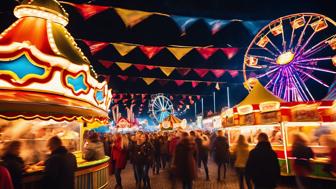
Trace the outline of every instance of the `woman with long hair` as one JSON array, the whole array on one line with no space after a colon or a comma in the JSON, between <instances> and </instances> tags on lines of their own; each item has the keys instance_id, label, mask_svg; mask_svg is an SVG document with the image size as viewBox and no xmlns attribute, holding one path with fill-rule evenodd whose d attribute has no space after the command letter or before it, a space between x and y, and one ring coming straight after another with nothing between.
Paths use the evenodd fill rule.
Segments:
<instances>
[{"instance_id":1,"label":"woman with long hair","mask_svg":"<svg viewBox=\"0 0 336 189\"><path fill-rule=\"evenodd\" d=\"M245 168L246 164L249 154L249 147L244 135L239 135L236 146L235 145L234 152L233 152L236 158L234 165L238 176L239 181L239 185L240 189L244 189L244 179L245 179L247 186L248 189L250 189L252 188L250 180L246 174L245 172Z\"/></svg>"},{"instance_id":2,"label":"woman with long hair","mask_svg":"<svg viewBox=\"0 0 336 189\"><path fill-rule=\"evenodd\" d=\"M115 189L122 189L121 172L126 166L127 160L128 142L129 144L128 137L125 135L116 134L115 139L112 144L112 155L114 167L114 171L116 182L116 184Z\"/></svg>"}]
</instances>

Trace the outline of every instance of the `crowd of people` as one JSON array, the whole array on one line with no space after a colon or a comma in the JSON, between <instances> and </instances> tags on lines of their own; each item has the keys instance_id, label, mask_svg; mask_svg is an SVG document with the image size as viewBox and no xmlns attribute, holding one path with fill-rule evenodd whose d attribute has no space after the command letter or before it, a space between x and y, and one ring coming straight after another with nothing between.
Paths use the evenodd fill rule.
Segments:
<instances>
[{"instance_id":1,"label":"crowd of people","mask_svg":"<svg viewBox=\"0 0 336 189\"><path fill-rule=\"evenodd\" d=\"M169 178L172 184L172 188L177 188L177 182L181 182L184 189L192 189L194 179L201 179L200 170L203 166L205 180L216 179L209 176L208 159L212 157L217 166L217 181L225 180L228 166L233 165L236 171L239 182L239 188L244 189L246 185L248 189L270 189L275 188L280 177L280 168L276 152L273 150L267 134L260 132L257 138L258 144L251 150L244 135L240 135L235 145L230 148L227 137L222 130L212 133L201 131L190 131L179 130L170 132L146 133L139 131L133 134L106 134L102 135L92 132L86 133L83 148L83 159L90 161L102 159L106 156L110 156L110 172L115 178L115 189L122 189L122 172L128 162L133 170L135 183L133 188L140 189L150 189L152 183L148 172L152 171L153 175L160 174L160 171L165 170L169 172ZM43 173L42 188L55 189L73 189L77 165L75 156L64 147L60 138L56 136L48 140L47 146L51 153L47 160L40 163L45 166ZM17 189L22 188L22 178L26 167L20 155L21 142L17 141L11 141L6 144L2 154L0 166L0 188ZM294 168L298 188L309 188L310 184L307 175L311 173L310 159L315 158L312 149L308 147L306 138L301 133L293 135L292 153L294 158ZM336 141L331 139L327 141L330 148L330 164L324 169L331 173L336 173Z\"/></svg>"}]
</instances>

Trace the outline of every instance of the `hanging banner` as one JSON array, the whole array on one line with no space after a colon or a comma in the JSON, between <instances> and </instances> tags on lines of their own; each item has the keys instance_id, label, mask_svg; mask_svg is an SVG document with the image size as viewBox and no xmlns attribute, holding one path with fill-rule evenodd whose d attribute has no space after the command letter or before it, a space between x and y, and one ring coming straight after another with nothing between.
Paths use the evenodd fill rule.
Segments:
<instances>
[{"instance_id":1,"label":"hanging banner","mask_svg":"<svg viewBox=\"0 0 336 189\"><path fill-rule=\"evenodd\" d=\"M126 55L138 46L134 45L129 45L117 43L112 43L112 44L121 56L125 56Z\"/></svg>"},{"instance_id":2,"label":"hanging banner","mask_svg":"<svg viewBox=\"0 0 336 189\"><path fill-rule=\"evenodd\" d=\"M175 67L159 67L160 69L166 76L170 76L170 75L175 69Z\"/></svg>"},{"instance_id":3,"label":"hanging banner","mask_svg":"<svg viewBox=\"0 0 336 189\"><path fill-rule=\"evenodd\" d=\"M133 65L129 63L117 62L116 63L121 70L124 71Z\"/></svg>"},{"instance_id":4,"label":"hanging banner","mask_svg":"<svg viewBox=\"0 0 336 189\"><path fill-rule=\"evenodd\" d=\"M197 87L199 83L199 82L192 81L191 84L193 88Z\"/></svg>"},{"instance_id":5,"label":"hanging banner","mask_svg":"<svg viewBox=\"0 0 336 189\"><path fill-rule=\"evenodd\" d=\"M108 69L109 68L111 67L114 62L106 60L99 60L99 63L104 66L104 67Z\"/></svg>"},{"instance_id":6,"label":"hanging banner","mask_svg":"<svg viewBox=\"0 0 336 189\"><path fill-rule=\"evenodd\" d=\"M155 78L142 78L147 85L151 85L155 80Z\"/></svg>"},{"instance_id":7,"label":"hanging banner","mask_svg":"<svg viewBox=\"0 0 336 189\"><path fill-rule=\"evenodd\" d=\"M209 71L209 69L193 69L196 74L200 77L203 78Z\"/></svg>"},{"instance_id":8,"label":"hanging banner","mask_svg":"<svg viewBox=\"0 0 336 189\"><path fill-rule=\"evenodd\" d=\"M146 68L146 66L141 64L134 64L134 68L135 66L137 70L141 72L142 71Z\"/></svg>"},{"instance_id":9,"label":"hanging banner","mask_svg":"<svg viewBox=\"0 0 336 189\"><path fill-rule=\"evenodd\" d=\"M214 69L211 70L211 71L216 78L219 78L223 76L226 70Z\"/></svg>"},{"instance_id":10,"label":"hanging banner","mask_svg":"<svg viewBox=\"0 0 336 189\"><path fill-rule=\"evenodd\" d=\"M183 80L175 80L176 85L179 86L183 85L185 81Z\"/></svg>"},{"instance_id":11,"label":"hanging banner","mask_svg":"<svg viewBox=\"0 0 336 189\"><path fill-rule=\"evenodd\" d=\"M163 49L163 47L151 46L139 46L139 47L146 56L150 59Z\"/></svg>"},{"instance_id":12,"label":"hanging banner","mask_svg":"<svg viewBox=\"0 0 336 189\"><path fill-rule=\"evenodd\" d=\"M177 71L181 76L185 76L192 70L189 68L178 68Z\"/></svg>"},{"instance_id":13,"label":"hanging banner","mask_svg":"<svg viewBox=\"0 0 336 189\"><path fill-rule=\"evenodd\" d=\"M120 76L122 75L116 76L124 81L126 81L128 78L128 76L122 76Z\"/></svg>"},{"instance_id":14,"label":"hanging banner","mask_svg":"<svg viewBox=\"0 0 336 189\"><path fill-rule=\"evenodd\" d=\"M151 70L155 69L157 67L153 66L147 65L146 66L145 65L146 69Z\"/></svg>"},{"instance_id":15,"label":"hanging banner","mask_svg":"<svg viewBox=\"0 0 336 189\"><path fill-rule=\"evenodd\" d=\"M233 79L235 77L239 74L239 71L237 70L230 70L228 71Z\"/></svg>"},{"instance_id":16,"label":"hanging banner","mask_svg":"<svg viewBox=\"0 0 336 189\"><path fill-rule=\"evenodd\" d=\"M94 55L98 52L102 50L110 44L106 42L99 42L86 40L82 40L89 48L92 55Z\"/></svg>"},{"instance_id":17,"label":"hanging banner","mask_svg":"<svg viewBox=\"0 0 336 189\"><path fill-rule=\"evenodd\" d=\"M193 49L192 47L167 47L168 50L174 55L177 60L181 60L182 56L183 57Z\"/></svg>"},{"instance_id":18,"label":"hanging banner","mask_svg":"<svg viewBox=\"0 0 336 189\"><path fill-rule=\"evenodd\" d=\"M181 35L184 35L186 31L186 28L193 24L194 22L198 20L198 18L193 17L177 16L174 15L170 16L175 22L179 27L180 28L182 33Z\"/></svg>"},{"instance_id":19,"label":"hanging banner","mask_svg":"<svg viewBox=\"0 0 336 189\"><path fill-rule=\"evenodd\" d=\"M206 60L207 60L219 49L217 48L196 48L196 49L202 57Z\"/></svg>"},{"instance_id":20,"label":"hanging banner","mask_svg":"<svg viewBox=\"0 0 336 189\"><path fill-rule=\"evenodd\" d=\"M214 35L224 27L231 22L230 20L226 20L210 19L203 19L208 25L211 30L212 35Z\"/></svg>"},{"instance_id":21,"label":"hanging banner","mask_svg":"<svg viewBox=\"0 0 336 189\"><path fill-rule=\"evenodd\" d=\"M141 11L135 10L130 10L118 8L114 8L114 9L120 17L124 23L127 27L132 27L139 23L148 17L154 14L155 13Z\"/></svg>"},{"instance_id":22,"label":"hanging banner","mask_svg":"<svg viewBox=\"0 0 336 189\"><path fill-rule=\"evenodd\" d=\"M229 60L233 58L237 53L239 49L237 48L221 48L221 49L226 56Z\"/></svg>"},{"instance_id":23,"label":"hanging banner","mask_svg":"<svg viewBox=\"0 0 336 189\"><path fill-rule=\"evenodd\" d=\"M97 14L102 12L110 8L106 6L101 6L85 4L75 4L66 2L66 3L71 5L75 7L79 13L80 13L84 20L86 20ZM62 3L64 3L63 1Z\"/></svg>"}]
</instances>

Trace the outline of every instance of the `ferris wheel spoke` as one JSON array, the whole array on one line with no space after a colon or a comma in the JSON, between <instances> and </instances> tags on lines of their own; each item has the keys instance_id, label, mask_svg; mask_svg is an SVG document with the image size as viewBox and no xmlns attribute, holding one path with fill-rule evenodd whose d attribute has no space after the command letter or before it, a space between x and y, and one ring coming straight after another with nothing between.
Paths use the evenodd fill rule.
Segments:
<instances>
[{"instance_id":1,"label":"ferris wheel spoke","mask_svg":"<svg viewBox=\"0 0 336 189\"><path fill-rule=\"evenodd\" d=\"M296 76L297 76L295 69L294 71L292 67L290 70L291 74L292 75L294 80L295 80L294 82L299 88L302 94L301 97L307 101L309 100L308 96L306 95L305 91L302 86L303 85L306 90L309 94L313 101L314 99L311 94L307 87L306 86L303 80L299 79L298 80ZM300 84L301 82L302 84L302 85Z\"/></svg>"},{"instance_id":2,"label":"ferris wheel spoke","mask_svg":"<svg viewBox=\"0 0 336 189\"><path fill-rule=\"evenodd\" d=\"M320 84L328 88L329 86L323 82L312 75L308 73L298 69L298 73L299 72L307 76L315 81Z\"/></svg>"},{"instance_id":3,"label":"ferris wheel spoke","mask_svg":"<svg viewBox=\"0 0 336 189\"><path fill-rule=\"evenodd\" d=\"M328 46L329 46L328 41L333 39L336 38L336 34L333 35L321 41L306 51L302 53L302 56L305 57L309 57L313 55L322 50Z\"/></svg>"},{"instance_id":4,"label":"ferris wheel spoke","mask_svg":"<svg viewBox=\"0 0 336 189\"><path fill-rule=\"evenodd\" d=\"M333 58L331 57L318 57L320 58L316 58L306 59L296 60L295 63L298 63L311 62L319 61L330 60Z\"/></svg>"},{"instance_id":5,"label":"ferris wheel spoke","mask_svg":"<svg viewBox=\"0 0 336 189\"><path fill-rule=\"evenodd\" d=\"M285 30L283 28L283 22L281 18L280 23L282 26L282 33L281 31L282 39L282 47L283 47L282 51L285 52L287 51L286 48L285 34Z\"/></svg>"},{"instance_id":6,"label":"ferris wheel spoke","mask_svg":"<svg viewBox=\"0 0 336 189\"><path fill-rule=\"evenodd\" d=\"M336 71L334 71L326 69L313 67L309 66L295 65L295 67L298 67L304 69L313 70L322 72L327 73L329 73L336 74Z\"/></svg>"},{"instance_id":7,"label":"ferris wheel spoke","mask_svg":"<svg viewBox=\"0 0 336 189\"><path fill-rule=\"evenodd\" d=\"M269 41L269 42L274 49L280 54L282 53L276 45L270 40Z\"/></svg>"},{"instance_id":8,"label":"ferris wheel spoke","mask_svg":"<svg viewBox=\"0 0 336 189\"><path fill-rule=\"evenodd\" d=\"M258 58L262 60L263 61L268 62L266 63L271 63L276 64L276 60L265 56L255 55L250 55L250 56Z\"/></svg>"},{"instance_id":9,"label":"ferris wheel spoke","mask_svg":"<svg viewBox=\"0 0 336 189\"><path fill-rule=\"evenodd\" d=\"M292 70L292 68L290 68L289 71L291 76L290 78L291 82L295 85L296 89L297 92L301 99L306 100L304 101L309 100L302 87L298 81L296 79L294 74ZM298 100L297 97L298 98L296 95L296 101Z\"/></svg>"},{"instance_id":10,"label":"ferris wheel spoke","mask_svg":"<svg viewBox=\"0 0 336 189\"><path fill-rule=\"evenodd\" d=\"M312 16L310 16L308 21L306 22L303 30L302 30L298 40L298 44L297 42L294 52L297 52L298 48L301 46L302 40L302 39L309 24L312 18Z\"/></svg>"},{"instance_id":11,"label":"ferris wheel spoke","mask_svg":"<svg viewBox=\"0 0 336 189\"><path fill-rule=\"evenodd\" d=\"M298 47L298 52L297 53L299 56L302 52L302 50L303 52L305 48L309 43L313 37L316 33L315 29L314 32L311 34L302 47Z\"/></svg>"},{"instance_id":12,"label":"ferris wheel spoke","mask_svg":"<svg viewBox=\"0 0 336 189\"><path fill-rule=\"evenodd\" d=\"M274 68L273 68L265 73L263 74L257 75L256 78L258 79L271 74L272 73L278 70L280 67L276 67Z\"/></svg>"},{"instance_id":13,"label":"ferris wheel spoke","mask_svg":"<svg viewBox=\"0 0 336 189\"><path fill-rule=\"evenodd\" d=\"M154 105L154 107L160 109L160 104L158 104L155 100Z\"/></svg>"}]
</instances>

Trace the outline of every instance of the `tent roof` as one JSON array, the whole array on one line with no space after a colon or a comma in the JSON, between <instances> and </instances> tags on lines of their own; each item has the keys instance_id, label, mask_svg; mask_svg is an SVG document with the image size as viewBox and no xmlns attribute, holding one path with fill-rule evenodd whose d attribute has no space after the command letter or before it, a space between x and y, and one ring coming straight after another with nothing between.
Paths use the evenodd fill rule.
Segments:
<instances>
[{"instance_id":1,"label":"tent roof","mask_svg":"<svg viewBox=\"0 0 336 189\"><path fill-rule=\"evenodd\" d=\"M164 121L168 121L172 123L181 123L182 121L178 118L175 116L171 114L172 115L169 115L166 119L165 117Z\"/></svg>"},{"instance_id":2,"label":"tent roof","mask_svg":"<svg viewBox=\"0 0 336 189\"><path fill-rule=\"evenodd\" d=\"M283 102L283 100L278 97L277 97L274 95L272 93L262 86L262 84L258 81L257 80L253 88L245 99L242 100L237 106L247 105L252 104L259 104L263 102L270 101L274 101Z\"/></svg>"}]
</instances>

